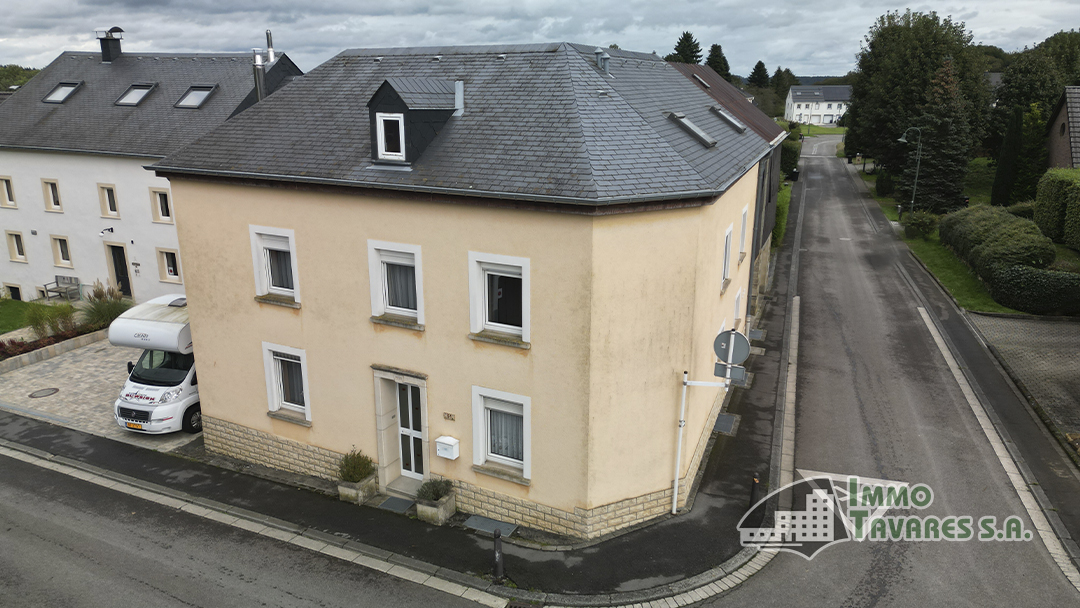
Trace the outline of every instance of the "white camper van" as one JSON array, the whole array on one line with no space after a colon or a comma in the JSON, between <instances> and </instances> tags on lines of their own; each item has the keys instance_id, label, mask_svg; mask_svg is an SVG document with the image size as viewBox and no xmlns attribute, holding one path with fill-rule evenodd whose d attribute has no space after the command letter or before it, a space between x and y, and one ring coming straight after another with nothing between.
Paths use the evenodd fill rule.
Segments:
<instances>
[{"instance_id":1,"label":"white camper van","mask_svg":"<svg viewBox=\"0 0 1080 608\"><path fill-rule=\"evenodd\" d=\"M159 434L183 430L192 434L201 430L201 414L192 342L185 295L165 295L128 309L109 326L109 340L113 345L145 349L136 363L128 362L129 377L114 407L114 417L120 426L137 432Z\"/></svg>"}]
</instances>

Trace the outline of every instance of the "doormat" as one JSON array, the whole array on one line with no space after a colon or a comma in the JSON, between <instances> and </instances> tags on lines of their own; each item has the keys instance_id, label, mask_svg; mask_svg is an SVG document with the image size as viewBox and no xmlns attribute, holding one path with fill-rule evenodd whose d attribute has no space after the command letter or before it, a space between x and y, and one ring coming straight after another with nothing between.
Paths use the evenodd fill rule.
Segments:
<instances>
[{"instance_id":1,"label":"doormat","mask_svg":"<svg viewBox=\"0 0 1080 608\"><path fill-rule=\"evenodd\" d=\"M397 497L388 497L385 501L378 506L378 508L394 512L394 513L403 514L411 508L415 503L409 500Z\"/></svg>"}]
</instances>

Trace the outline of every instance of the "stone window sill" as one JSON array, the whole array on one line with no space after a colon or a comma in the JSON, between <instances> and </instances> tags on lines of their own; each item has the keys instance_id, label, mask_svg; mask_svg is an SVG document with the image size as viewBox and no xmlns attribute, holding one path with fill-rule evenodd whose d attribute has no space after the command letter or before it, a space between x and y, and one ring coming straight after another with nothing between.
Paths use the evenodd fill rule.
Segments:
<instances>
[{"instance_id":1,"label":"stone window sill","mask_svg":"<svg viewBox=\"0 0 1080 608\"><path fill-rule=\"evenodd\" d=\"M390 314L386 314L376 317L374 316L370 317L371 322L378 324L392 326L421 332L425 331L425 326L417 323L415 318Z\"/></svg>"},{"instance_id":2,"label":"stone window sill","mask_svg":"<svg viewBox=\"0 0 1080 608\"><path fill-rule=\"evenodd\" d=\"M471 333L467 336L472 340L527 350L531 349L531 343L522 341L519 337L489 331L485 330L478 333Z\"/></svg>"},{"instance_id":3,"label":"stone window sill","mask_svg":"<svg viewBox=\"0 0 1080 608\"><path fill-rule=\"evenodd\" d=\"M738 260L738 265L740 265L744 261L747 256L746 252L740 252Z\"/></svg>"},{"instance_id":4,"label":"stone window sill","mask_svg":"<svg viewBox=\"0 0 1080 608\"><path fill-rule=\"evenodd\" d=\"M521 470L490 462L480 465L473 465L472 471L485 475L497 478L528 487L531 486L531 481L521 476Z\"/></svg>"},{"instance_id":5,"label":"stone window sill","mask_svg":"<svg viewBox=\"0 0 1080 608\"><path fill-rule=\"evenodd\" d=\"M267 294L263 295L257 295L254 299L256 302L297 309L301 308L300 303L295 301L292 297L273 294Z\"/></svg>"},{"instance_id":6,"label":"stone window sill","mask_svg":"<svg viewBox=\"0 0 1080 608\"><path fill-rule=\"evenodd\" d=\"M726 291L731 283L731 279L724 279L722 283L720 294L723 295Z\"/></svg>"},{"instance_id":7,"label":"stone window sill","mask_svg":"<svg viewBox=\"0 0 1080 608\"><path fill-rule=\"evenodd\" d=\"M278 410L276 411L268 411L267 413L268 417L279 420L310 428L312 426L310 421L306 420L302 414L286 410Z\"/></svg>"}]
</instances>

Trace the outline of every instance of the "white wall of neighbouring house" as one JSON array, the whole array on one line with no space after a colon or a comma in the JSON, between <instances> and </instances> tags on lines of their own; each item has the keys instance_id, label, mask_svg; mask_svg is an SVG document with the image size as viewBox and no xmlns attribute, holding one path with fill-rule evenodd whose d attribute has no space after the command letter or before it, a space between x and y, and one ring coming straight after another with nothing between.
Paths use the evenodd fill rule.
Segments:
<instances>
[{"instance_id":1,"label":"white wall of neighbouring house","mask_svg":"<svg viewBox=\"0 0 1080 608\"><path fill-rule=\"evenodd\" d=\"M0 193L0 226L5 234L15 232L21 235L25 255L23 260L15 260L6 246L0 253L0 282L20 287L23 300L36 298L41 287L55 280L56 275L77 277L85 295L96 280L116 286L117 275L110 247L123 247L132 298L140 302L165 294L184 292L183 260L178 246L173 209L169 218L155 211L159 203L157 192L167 192L170 208L172 199L169 181L143 168L156 159L38 151L0 150L0 178L10 180L15 204L8 203L5 191ZM113 214L103 202L102 186L113 188L117 211ZM70 264L57 259L55 238L66 239ZM52 208L47 181L55 181L60 197L60 210ZM175 274L171 273L163 252L175 253Z\"/></svg>"}]
</instances>

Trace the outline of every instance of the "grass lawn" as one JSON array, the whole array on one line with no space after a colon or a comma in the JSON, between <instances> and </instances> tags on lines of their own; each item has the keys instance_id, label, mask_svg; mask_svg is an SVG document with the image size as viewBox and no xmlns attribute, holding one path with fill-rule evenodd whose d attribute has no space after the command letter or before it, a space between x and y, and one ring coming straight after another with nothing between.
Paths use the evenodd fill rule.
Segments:
<instances>
[{"instance_id":1,"label":"grass lawn","mask_svg":"<svg viewBox=\"0 0 1080 608\"><path fill-rule=\"evenodd\" d=\"M980 157L970 161L964 183L964 195L969 197L972 204L989 204L996 169L989 166L990 158Z\"/></svg>"},{"instance_id":2,"label":"grass lawn","mask_svg":"<svg viewBox=\"0 0 1080 608\"><path fill-rule=\"evenodd\" d=\"M33 306L41 306L38 304L33 304L22 301L6 299L0 300L0 334L15 330L26 326L24 319L25 313L27 309Z\"/></svg>"},{"instance_id":3,"label":"grass lawn","mask_svg":"<svg viewBox=\"0 0 1080 608\"><path fill-rule=\"evenodd\" d=\"M984 286L966 264L940 244L936 231L927 241L920 238L910 239L903 239L914 253L931 271L958 303L963 308L975 311L990 312L1015 313L1016 311L996 303L990 296Z\"/></svg>"},{"instance_id":4,"label":"grass lawn","mask_svg":"<svg viewBox=\"0 0 1080 608\"><path fill-rule=\"evenodd\" d=\"M807 125L805 124L801 126L802 134L807 137L814 137L818 135L842 135L846 134L846 127L828 127L816 125Z\"/></svg>"},{"instance_id":5,"label":"grass lawn","mask_svg":"<svg viewBox=\"0 0 1080 608\"><path fill-rule=\"evenodd\" d=\"M1080 252L1060 244L1055 244L1056 252L1056 259L1049 269L1076 273L1080 273Z\"/></svg>"}]
</instances>

